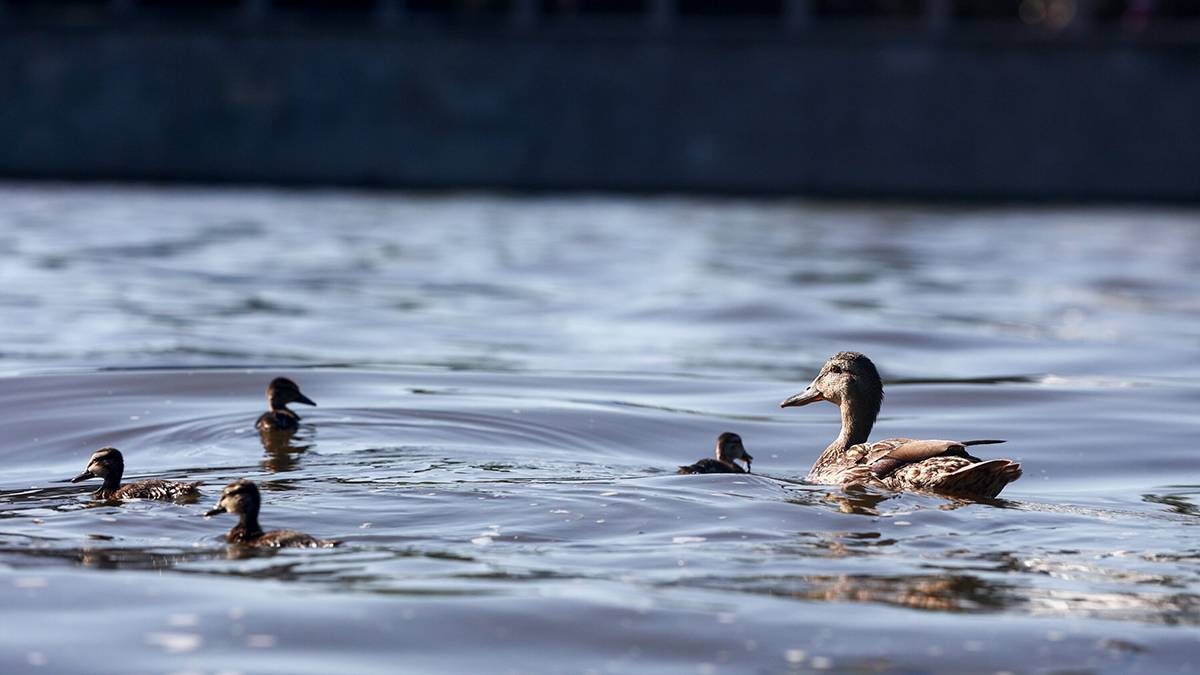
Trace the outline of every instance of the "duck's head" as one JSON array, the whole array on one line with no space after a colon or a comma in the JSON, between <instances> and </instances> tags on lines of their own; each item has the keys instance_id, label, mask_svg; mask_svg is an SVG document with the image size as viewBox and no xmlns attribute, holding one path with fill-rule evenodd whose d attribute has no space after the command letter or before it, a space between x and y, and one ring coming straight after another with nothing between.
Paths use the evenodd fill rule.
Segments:
<instances>
[{"instance_id":1,"label":"duck's head","mask_svg":"<svg viewBox=\"0 0 1200 675\"><path fill-rule=\"evenodd\" d=\"M747 471L749 471L753 458L745 449L741 437L737 434L730 432L723 432L717 439L716 451L717 459L728 464L733 464L737 459L745 462Z\"/></svg>"},{"instance_id":2,"label":"duck's head","mask_svg":"<svg viewBox=\"0 0 1200 675\"><path fill-rule=\"evenodd\" d=\"M259 511L261 500L259 489L254 482L244 479L238 479L225 487L216 506L203 515L207 516L214 516L222 513L241 514L250 514L255 517Z\"/></svg>"},{"instance_id":3,"label":"duck's head","mask_svg":"<svg viewBox=\"0 0 1200 675\"><path fill-rule=\"evenodd\" d=\"M124 466L123 457L120 451L112 447L106 447L96 451L92 454L84 471L70 480L74 484L94 477L105 478L113 475L118 481L123 473Z\"/></svg>"},{"instance_id":4,"label":"duck's head","mask_svg":"<svg viewBox=\"0 0 1200 675\"><path fill-rule=\"evenodd\" d=\"M272 380L268 386L266 392L267 399L272 410L283 407L290 403L300 403L313 406L318 405L302 393L296 383L291 379L280 377Z\"/></svg>"},{"instance_id":5,"label":"duck's head","mask_svg":"<svg viewBox=\"0 0 1200 675\"><path fill-rule=\"evenodd\" d=\"M797 407L820 401L829 401L840 406L844 403L870 413L872 420L878 412L883 396L882 381L874 364L865 355L855 352L838 352L826 362L819 373L803 392L790 397L780 403L780 407Z\"/></svg>"}]
</instances>

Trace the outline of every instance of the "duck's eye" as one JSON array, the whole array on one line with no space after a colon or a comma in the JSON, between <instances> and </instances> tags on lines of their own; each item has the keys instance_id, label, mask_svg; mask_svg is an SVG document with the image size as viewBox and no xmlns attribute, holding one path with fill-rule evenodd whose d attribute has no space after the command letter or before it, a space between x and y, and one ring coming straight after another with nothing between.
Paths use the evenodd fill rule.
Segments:
<instances>
[{"instance_id":1,"label":"duck's eye","mask_svg":"<svg viewBox=\"0 0 1200 675\"><path fill-rule=\"evenodd\" d=\"M828 372L833 373L839 374L843 372L842 367L837 365L833 365L829 367Z\"/></svg>"}]
</instances>

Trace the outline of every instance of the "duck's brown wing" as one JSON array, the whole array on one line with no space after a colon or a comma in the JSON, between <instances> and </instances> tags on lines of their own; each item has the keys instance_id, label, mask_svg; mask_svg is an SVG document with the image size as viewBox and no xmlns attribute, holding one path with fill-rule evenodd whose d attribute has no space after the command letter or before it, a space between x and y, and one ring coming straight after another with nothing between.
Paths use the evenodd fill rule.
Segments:
<instances>
[{"instance_id":1,"label":"duck's brown wing","mask_svg":"<svg viewBox=\"0 0 1200 675\"><path fill-rule=\"evenodd\" d=\"M930 487L945 494L960 495L975 498L995 498L1007 484L1021 478L1022 472L1021 465L1006 458L972 463L937 479Z\"/></svg>"},{"instance_id":2,"label":"duck's brown wing","mask_svg":"<svg viewBox=\"0 0 1200 675\"><path fill-rule=\"evenodd\" d=\"M888 439L873 443L867 449L861 463L867 464L875 476L881 478L888 476L903 466L923 461L934 457L949 456L961 457L976 462L980 460L967 454L966 446L1002 442L994 440L968 441L898 439Z\"/></svg>"}]
</instances>

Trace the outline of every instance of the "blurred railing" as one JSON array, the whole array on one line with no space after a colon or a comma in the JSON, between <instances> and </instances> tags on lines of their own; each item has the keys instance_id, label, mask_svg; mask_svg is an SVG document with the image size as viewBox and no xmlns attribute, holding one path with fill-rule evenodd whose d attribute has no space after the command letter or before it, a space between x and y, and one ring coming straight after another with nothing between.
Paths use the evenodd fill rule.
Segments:
<instances>
[{"instance_id":1,"label":"blurred railing","mask_svg":"<svg viewBox=\"0 0 1200 675\"><path fill-rule=\"evenodd\" d=\"M1200 40L1200 0L0 0L0 21L81 26L142 21L235 23L239 25L277 25L290 27L369 26L383 29L432 21L457 25L530 29L563 26L604 26L657 34L704 26L708 30L738 27L752 35L779 29L796 32L838 26L884 25L909 31L942 33L978 29L1021 31L1042 36L1076 36L1094 31L1124 35L1162 34Z\"/></svg>"},{"instance_id":2,"label":"blurred railing","mask_svg":"<svg viewBox=\"0 0 1200 675\"><path fill-rule=\"evenodd\" d=\"M0 0L0 176L60 179L225 181L447 188L634 190L989 199L1200 200L1200 139L1194 131L1200 110L1200 0L159 0Z\"/></svg>"}]
</instances>

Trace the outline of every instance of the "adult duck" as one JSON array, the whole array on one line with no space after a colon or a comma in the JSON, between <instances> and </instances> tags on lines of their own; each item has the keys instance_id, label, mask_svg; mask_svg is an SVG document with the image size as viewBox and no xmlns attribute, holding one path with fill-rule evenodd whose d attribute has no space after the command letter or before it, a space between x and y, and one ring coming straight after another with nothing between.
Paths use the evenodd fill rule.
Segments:
<instances>
[{"instance_id":1,"label":"adult duck","mask_svg":"<svg viewBox=\"0 0 1200 675\"><path fill-rule=\"evenodd\" d=\"M919 440L900 438L869 442L868 438L881 406L883 395L882 381L874 364L865 355L855 352L840 352L829 359L809 386L802 392L782 401L781 407L802 406L821 401L828 401L839 406L841 414L841 432L817 459L807 477L810 482L833 485L862 484L881 485L889 489L931 492L959 497L990 499L996 497L1006 485L1022 476L1020 464L1006 459L984 461L969 454L966 449L970 446L1004 442L999 440Z\"/></svg>"}]
</instances>

